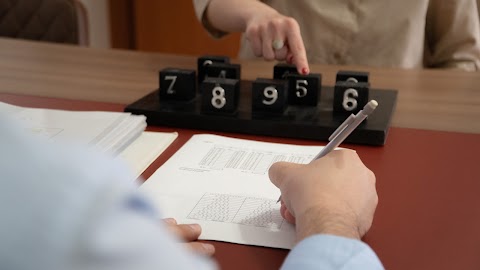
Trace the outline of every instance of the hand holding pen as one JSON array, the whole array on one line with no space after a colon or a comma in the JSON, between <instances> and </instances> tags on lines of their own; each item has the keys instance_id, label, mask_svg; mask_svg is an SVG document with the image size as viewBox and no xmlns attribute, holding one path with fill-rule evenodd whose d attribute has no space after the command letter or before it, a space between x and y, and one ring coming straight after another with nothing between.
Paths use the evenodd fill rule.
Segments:
<instances>
[{"instance_id":1,"label":"hand holding pen","mask_svg":"<svg viewBox=\"0 0 480 270\"><path fill-rule=\"evenodd\" d=\"M364 120L375 110L378 105L378 101L372 100L365 105L363 109L359 111L356 115L352 114L336 129L328 139L329 143L312 159L312 161L320 158L326 155L339 146L360 124ZM280 196L277 203L281 200L281 196Z\"/></svg>"}]
</instances>

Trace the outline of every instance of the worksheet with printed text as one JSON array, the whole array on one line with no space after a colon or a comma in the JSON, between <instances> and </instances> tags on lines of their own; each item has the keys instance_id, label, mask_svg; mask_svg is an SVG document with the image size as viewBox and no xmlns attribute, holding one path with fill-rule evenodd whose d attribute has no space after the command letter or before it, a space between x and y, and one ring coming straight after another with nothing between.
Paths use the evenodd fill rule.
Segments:
<instances>
[{"instance_id":1,"label":"worksheet with printed text","mask_svg":"<svg viewBox=\"0 0 480 270\"><path fill-rule=\"evenodd\" d=\"M141 191L151 198L162 212L162 216L175 218L180 223L199 223L202 227L201 239L222 241L250 245L254 245L289 249L293 246L295 238L294 226L286 222L280 215L280 203L276 202L281 192L270 181L268 175L268 169L276 161L286 161L298 163L308 163L321 150L322 146L304 146L270 143L237 139L213 135L195 135L168 161L151 176L141 187Z\"/></svg>"}]
</instances>

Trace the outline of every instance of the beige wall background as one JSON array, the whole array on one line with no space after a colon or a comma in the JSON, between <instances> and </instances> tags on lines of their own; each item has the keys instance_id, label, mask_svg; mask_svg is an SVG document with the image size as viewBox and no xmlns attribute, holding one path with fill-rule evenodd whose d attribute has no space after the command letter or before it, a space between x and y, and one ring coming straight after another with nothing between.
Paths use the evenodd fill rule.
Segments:
<instances>
[{"instance_id":1,"label":"beige wall background","mask_svg":"<svg viewBox=\"0 0 480 270\"><path fill-rule=\"evenodd\" d=\"M111 48L110 29L110 21L108 4L109 0L78 0L83 3L87 11L88 18L89 38L91 47L100 48Z\"/></svg>"}]
</instances>

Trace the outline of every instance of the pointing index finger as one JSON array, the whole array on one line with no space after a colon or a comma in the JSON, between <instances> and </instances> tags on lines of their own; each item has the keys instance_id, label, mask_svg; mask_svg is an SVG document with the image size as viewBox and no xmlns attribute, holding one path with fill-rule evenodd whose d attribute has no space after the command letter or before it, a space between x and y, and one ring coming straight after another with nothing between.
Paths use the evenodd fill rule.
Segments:
<instances>
[{"instance_id":1,"label":"pointing index finger","mask_svg":"<svg viewBox=\"0 0 480 270\"><path fill-rule=\"evenodd\" d=\"M307 75L310 71L305 48L298 24L295 20L289 28L287 32L287 36L289 48L292 55L292 61L296 66L299 74Z\"/></svg>"}]
</instances>

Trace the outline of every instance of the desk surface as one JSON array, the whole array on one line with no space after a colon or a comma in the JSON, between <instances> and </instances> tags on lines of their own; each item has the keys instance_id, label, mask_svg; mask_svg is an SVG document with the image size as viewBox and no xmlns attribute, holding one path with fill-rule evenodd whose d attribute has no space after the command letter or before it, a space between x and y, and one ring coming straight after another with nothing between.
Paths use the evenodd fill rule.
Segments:
<instances>
[{"instance_id":1,"label":"desk surface","mask_svg":"<svg viewBox=\"0 0 480 270\"><path fill-rule=\"evenodd\" d=\"M196 58L192 57L116 50L105 50L0 38L0 93L27 94L31 95L128 104L142 97L158 87L158 71L166 67L196 69ZM409 70L390 68L379 68L352 66L337 66L311 65L312 72L323 73L324 85L333 85L336 72L341 69L349 69L369 71L372 87L386 89L399 89L397 108L393 118L393 126L434 130L480 133L480 78L479 73L445 70ZM261 61L235 61L242 65L242 78L252 80L258 77L272 77L274 63Z\"/></svg>"},{"instance_id":2,"label":"desk surface","mask_svg":"<svg viewBox=\"0 0 480 270\"><path fill-rule=\"evenodd\" d=\"M353 69L370 71L372 87L399 89L399 97L392 128L387 143L384 147L374 147L351 145L346 146L357 150L364 161L377 175L377 186L380 200L373 227L365 239L378 254L387 269L480 269L480 205L478 168L480 148L480 77L478 73L438 70L408 70L312 65L312 71L322 73L325 85L333 85L336 72L341 69ZM124 106L147 94L157 87L157 71L166 67L195 68L196 58L190 57L112 50L92 49L15 40L0 38L0 94L0 100L20 105L69 109L112 110L121 111ZM287 251L222 243L215 243L217 250L216 258L224 269L278 269ZM179 138L143 173L146 179L194 134L202 131L175 129L179 131ZM273 62L241 62L243 79L272 76ZM301 144L319 144L311 141L218 133L243 138ZM67 98L71 100L9 95L4 93L24 94L45 97ZM172 131L166 128L152 128L153 130Z\"/></svg>"},{"instance_id":3,"label":"desk surface","mask_svg":"<svg viewBox=\"0 0 480 270\"><path fill-rule=\"evenodd\" d=\"M392 128L388 143L383 147L375 147L352 145L344 145L356 150L366 165L376 173L379 204L372 229L364 239L377 253L387 269L432 269L443 270L452 269L475 270L480 269L480 205L478 168L480 148L480 135L401 128ZM217 242L213 242L217 250L216 258L222 269L278 269L287 254L285 250L247 246ZM5 94L0 94L0 101L25 106L77 110L104 110L121 111L125 105L118 104L78 101ZM178 138L142 175L147 178L187 141L193 134L202 133L196 130L174 129L180 133ZM275 138L223 133L218 134L242 138L298 144L319 144L314 141ZM172 128L150 127L152 131L172 131Z\"/></svg>"}]
</instances>

